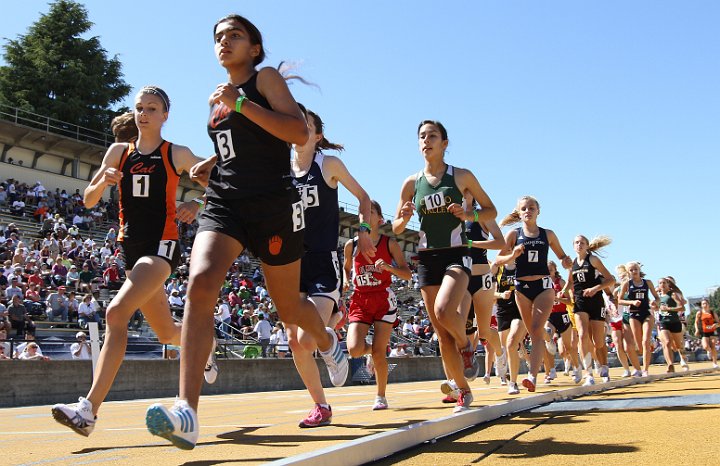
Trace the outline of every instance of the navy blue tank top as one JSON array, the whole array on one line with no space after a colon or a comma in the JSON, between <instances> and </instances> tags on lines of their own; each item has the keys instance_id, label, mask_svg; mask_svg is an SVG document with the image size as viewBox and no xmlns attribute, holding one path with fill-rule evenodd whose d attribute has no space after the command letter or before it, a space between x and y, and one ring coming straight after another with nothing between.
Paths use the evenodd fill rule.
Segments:
<instances>
[{"instance_id":1,"label":"navy blue tank top","mask_svg":"<svg viewBox=\"0 0 720 466\"><path fill-rule=\"evenodd\" d=\"M215 151L218 156L217 162L212 171L206 193L209 198L238 199L255 197L267 193L274 193L290 187L290 146L284 141L272 135L243 115L220 103L212 105L208 125L208 133L213 142ZM257 72L247 82L239 86L249 100L266 109L272 110L270 105L257 89Z\"/></svg>"},{"instance_id":2,"label":"navy blue tank top","mask_svg":"<svg viewBox=\"0 0 720 466\"><path fill-rule=\"evenodd\" d=\"M646 279L642 279L642 283L640 286L636 286L631 278L629 282L627 300L633 301L637 300L641 301L641 305L637 306L631 305L629 310L636 312L649 311L649 290Z\"/></svg>"},{"instance_id":3,"label":"navy blue tank top","mask_svg":"<svg viewBox=\"0 0 720 466\"><path fill-rule=\"evenodd\" d=\"M529 237L525 236L522 226L516 229L516 239L515 246L522 244L525 246L524 252L516 260L516 276L520 277L538 275L549 275L549 270L547 265L549 244L545 228L539 227L539 235L536 237Z\"/></svg>"},{"instance_id":4,"label":"navy blue tank top","mask_svg":"<svg viewBox=\"0 0 720 466\"><path fill-rule=\"evenodd\" d=\"M325 181L322 170L325 155L319 152L315 155L312 163L307 173L302 176L294 178L292 182L298 191L303 202L305 219L305 227L304 244L306 252L321 252L336 251L338 246L339 228L339 217L338 190L329 186Z\"/></svg>"},{"instance_id":5,"label":"navy blue tank top","mask_svg":"<svg viewBox=\"0 0 720 466\"><path fill-rule=\"evenodd\" d=\"M465 225L466 229L466 235L468 240L479 241L485 241L489 239L489 233L484 231L481 225L476 222L467 221ZM473 264L488 264L487 253L486 249L473 247L469 249Z\"/></svg>"}]
</instances>

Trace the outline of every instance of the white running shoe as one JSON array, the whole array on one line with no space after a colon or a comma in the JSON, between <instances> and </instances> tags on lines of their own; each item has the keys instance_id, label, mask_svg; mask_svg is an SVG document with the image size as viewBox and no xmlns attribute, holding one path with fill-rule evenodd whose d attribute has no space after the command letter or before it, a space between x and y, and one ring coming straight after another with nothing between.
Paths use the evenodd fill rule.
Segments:
<instances>
[{"instance_id":1,"label":"white running shoe","mask_svg":"<svg viewBox=\"0 0 720 466\"><path fill-rule=\"evenodd\" d=\"M505 375L501 375L503 376L500 376L500 385L502 386L506 386L508 382L507 383L507 379Z\"/></svg>"},{"instance_id":2,"label":"white running shoe","mask_svg":"<svg viewBox=\"0 0 720 466\"><path fill-rule=\"evenodd\" d=\"M508 382L508 389L507 393L510 395L516 395L520 393L518 385L516 382Z\"/></svg>"},{"instance_id":3,"label":"white running shoe","mask_svg":"<svg viewBox=\"0 0 720 466\"><path fill-rule=\"evenodd\" d=\"M713 369L718 369L720 366L716 363L715 362L712 366Z\"/></svg>"},{"instance_id":4,"label":"white running shoe","mask_svg":"<svg viewBox=\"0 0 720 466\"><path fill-rule=\"evenodd\" d=\"M178 399L170 410L166 409L162 404L158 403L151 405L146 412L146 425L149 432L153 435L162 437L168 440L176 447L185 450L191 450L195 447L199 433L199 427L197 417L195 410L188 405L187 401Z\"/></svg>"},{"instance_id":5,"label":"white running shoe","mask_svg":"<svg viewBox=\"0 0 720 466\"><path fill-rule=\"evenodd\" d=\"M386 397L376 396L375 399L374 404L372 409L375 410L384 410L388 408L388 403Z\"/></svg>"},{"instance_id":6,"label":"white running shoe","mask_svg":"<svg viewBox=\"0 0 720 466\"><path fill-rule=\"evenodd\" d=\"M70 428L78 434L88 437L92 433L97 418L92 414L92 402L80 396L78 403L66 405L67 404L55 404L52 408L52 414L54 419L59 423Z\"/></svg>"},{"instance_id":7,"label":"white running shoe","mask_svg":"<svg viewBox=\"0 0 720 466\"><path fill-rule=\"evenodd\" d=\"M585 377L585 381L582 386L591 386L595 385L595 381L593 376L592 375L588 375Z\"/></svg>"},{"instance_id":8,"label":"white running shoe","mask_svg":"<svg viewBox=\"0 0 720 466\"><path fill-rule=\"evenodd\" d=\"M575 384L579 384L581 382L582 378L581 370L578 368L574 368L573 371L573 380Z\"/></svg>"},{"instance_id":9,"label":"white running shoe","mask_svg":"<svg viewBox=\"0 0 720 466\"><path fill-rule=\"evenodd\" d=\"M443 394L448 395L458 390L458 387L454 380L450 379L450 380L443 381L440 385L440 389Z\"/></svg>"},{"instance_id":10,"label":"white running shoe","mask_svg":"<svg viewBox=\"0 0 720 466\"><path fill-rule=\"evenodd\" d=\"M631 373L629 369L627 369L622 373L621 378L626 378L631 377L632 374Z\"/></svg>"},{"instance_id":11,"label":"white running shoe","mask_svg":"<svg viewBox=\"0 0 720 466\"><path fill-rule=\"evenodd\" d=\"M209 384L213 384L216 380L219 372L218 366L216 361L215 350L218 342L215 339L213 345L206 364L204 372L204 377L205 381Z\"/></svg>"},{"instance_id":12,"label":"white running shoe","mask_svg":"<svg viewBox=\"0 0 720 466\"><path fill-rule=\"evenodd\" d=\"M649 376L649 372L644 370L642 371L642 375L640 376L644 377Z\"/></svg>"},{"instance_id":13,"label":"white running shoe","mask_svg":"<svg viewBox=\"0 0 720 466\"><path fill-rule=\"evenodd\" d=\"M344 385L348 376L349 368L348 360L345 354L340 347L337 336L334 330L326 327L326 330L331 337L333 341L331 348L326 352L321 351L320 353L327 366L330 378L333 385L337 387Z\"/></svg>"},{"instance_id":14,"label":"white running shoe","mask_svg":"<svg viewBox=\"0 0 720 466\"><path fill-rule=\"evenodd\" d=\"M473 396L470 390L462 390L462 388L459 392L455 408L453 410L454 413L458 413L468 411L473 400Z\"/></svg>"},{"instance_id":15,"label":"white running shoe","mask_svg":"<svg viewBox=\"0 0 720 466\"><path fill-rule=\"evenodd\" d=\"M496 375L502 379L507 372L507 355L504 347L501 356L497 357L495 364L495 369Z\"/></svg>"},{"instance_id":16,"label":"white running shoe","mask_svg":"<svg viewBox=\"0 0 720 466\"><path fill-rule=\"evenodd\" d=\"M483 377L483 382L487 385L489 385L491 381L491 377L490 375L486 373Z\"/></svg>"},{"instance_id":17,"label":"white running shoe","mask_svg":"<svg viewBox=\"0 0 720 466\"><path fill-rule=\"evenodd\" d=\"M641 370L637 370L633 372L632 376L635 377L643 377L643 374Z\"/></svg>"},{"instance_id":18,"label":"white running shoe","mask_svg":"<svg viewBox=\"0 0 720 466\"><path fill-rule=\"evenodd\" d=\"M681 358L680 360L680 364L683 369L683 370L687 371L689 370L689 366L687 362L684 358Z\"/></svg>"}]
</instances>

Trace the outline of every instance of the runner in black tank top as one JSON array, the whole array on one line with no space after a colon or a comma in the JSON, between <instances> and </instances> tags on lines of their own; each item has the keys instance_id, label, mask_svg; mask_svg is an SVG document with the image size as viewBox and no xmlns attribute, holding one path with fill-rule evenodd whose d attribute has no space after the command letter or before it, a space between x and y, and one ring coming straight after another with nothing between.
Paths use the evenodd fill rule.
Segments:
<instances>
[{"instance_id":1,"label":"runner in black tank top","mask_svg":"<svg viewBox=\"0 0 720 466\"><path fill-rule=\"evenodd\" d=\"M513 212L502 220L500 227L522 222L522 226L507 233L505 238L506 246L497 256L496 263L500 265L516 262L516 300L525 325L531 338L533 348L530 355L530 368L528 376L521 382L531 392L535 391L536 379L545 351L545 341L547 334L544 328L554 303L554 293L547 265L547 255L550 247L561 261L564 268L571 267L571 260L564 252L554 232L537 226L537 219L540 209L538 201L529 195L520 198Z\"/></svg>"},{"instance_id":2,"label":"runner in black tank top","mask_svg":"<svg viewBox=\"0 0 720 466\"><path fill-rule=\"evenodd\" d=\"M338 311L342 280L337 251L339 236L338 184L342 184L357 198L359 205L359 219L363 229L358 234L359 249L362 254L374 259L375 249L370 238L370 227L365 220L370 218L370 199L365 191L352 176L339 158L323 154L322 149L342 150L344 146L330 142L323 136L323 122L317 114L304 108L307 119L310 137L304 145L295 144L291 166L292 183L301 198L305 214L305 226L304 255L301 261L300 292L303 298L308 297L314 304L317 312L325 325L333 328L342 316ZM313 401L313 408L308 416L299 423L300 427L315 427L330 424L332 412L327 402L313 354L317 347L311 336L295 325L289 324L286 328L295 365Z\"/></svg>"},{"instance_id":3,"label":"runner in black tank top","mask_svg":"<svg viewBox=\"0 0 720 466\"><path fill-rule=\"evenodd\" d=\"M574 295L574 307L575 319L578 331L581 355L591 354L599 366L599 376L603 378L603 382L609 381L608 352L606 341L606 316L603 296L604 290L608 290L615 284L615 279L594 252L610 244L611 240L605 236L599 236L590 241L584 235L579 235L574 238L573 245L578 257L573 260L568 286L572 288ZM584 385L589 386L595 384L592 364L586 368L586 377Z\"/></svg>"},{"instance_id":4,"label":"runner in black tank top","mask_svg":"<svg viewBox=\"0 0 720 466\"><path fill-rule=\"evenodd\" d=\"M468 211L465 228L470 247L470 255L472 259L471 275L468 286L472 299L471 307L466 326L471 335L484 341L488 349L485 364L485 374L483 379L488 385L490 381L490 371L494 360L496 364L496 374L503 377L507 370L507 360L497 330L491 327L492 310L494 301L495 279L488 262L487 249L502 249L505 245L501 230L495 221L475 222L475 203L470 199L465 199L466 205L472 205L474 210ZM472 342L477 347L477 339ZM473 318L477 324L474 329Z\"/></svg>"},{"instance_id":5,"label":"runner in black tank top","mask_svg":"<svg viewBox=\"0 0 720 466\"><path fill-rule=\"evenodd\" d=\"M517 349L526 336L527 332L515 300L515 263L510 263L499 267L496 275L497 281L497 289L495 293L497 312L498 331L507 356L508 376L508 394L513 395L519 394L517 379L520 367L520 359Z\"/></svg>"},{"instance_id":6,"label":"runner in black tank top","mask_svg":"<svg viewBox=\"0 0 720 466\"><path fill-rule=\"evenodd\" d=\"M196 412L202 384L199 378L206 365L205 353L213 344L213 310L219 289L231 264L246 247L261 260L265 279L280 319L286 324L297 325L307 331L317 343L334 384L344 384L348 370L347 359L340 347L334 331L326 329L312 302L299 296L300 258L303 252L304 209L297 193L290 183L290 152L287 144L304 144L309 138L307 124L284 79L276 69L269 67L255 70L265 57L260 31L249 21L240 15L230 15L219 20L213 28L215 55L227 74L227 80L217 86L210 96L211 113L208 124L216 155L192 168L191 178L209 180L208 200L192 250L189 285L183 323L184 335L182 348L179 400L171 410L155 404L147 412L148 428L152 434L164 437L180 448L193 449L199 434Z\"/></svg>"},{"instance_id":7,"label":"runner in black tank top","mask_svg":"<svg viewBox=\"0 0 720 466\"><path fill-rule=\"evenodd\" d=\"M630 262L626 265L629 278L621 284L619 304L630 306L630 326L635 340L643 350L643 375L647 375L652 356L651 336L654 325L654 320L650 311L649 294L654 296L656 306L659 301L659 297L651 281L643 278L644 274L641 270L641 265L637 262Z\"/></svg>"},{"instance_id":8,"label":"runner in black tank top","mask_svg":"<svg viewBox=\"0 0 720 466\"><path fill-rule=\"evenodd\" d=\"M58 404L52 408L54 419L86 437L92 432L99 407L109 392L126 351L128 322L138 308L146 315L161 343L179 345L181 340L180 327L171 316L163 284L177 263L180 253L175 215L176 190L180 172L189 171L193 165L201 161L188 148L163 141L161 129L168 116L169 100L165 92L153 85L140 89L135 99L135 120L140 131L137 143L116 143L110 147L104 157L100 168L84 192L85 207L91 208L100 200L107 186L118 185L120 197L121 227L118 241L122 243L126 258L127 279L123 283L116 298L111 301L106 312L107 330L90 391L79 403L70 405ZM208 357L207 348L202 357L205 361ZM197 374L198 379L202 384L202 374Z\"/></svg>"}]
</instances>

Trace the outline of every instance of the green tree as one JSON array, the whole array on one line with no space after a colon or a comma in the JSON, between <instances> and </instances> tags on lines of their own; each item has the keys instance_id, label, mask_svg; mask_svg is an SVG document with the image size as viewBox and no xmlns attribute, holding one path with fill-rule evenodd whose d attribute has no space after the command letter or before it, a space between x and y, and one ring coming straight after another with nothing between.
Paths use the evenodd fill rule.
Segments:
<instances>
[{"instance_id":1,"label":"green tree","mask_svg":"<svg viewBox=\"0 0 720 466\"><path fill-rule=\"evenodd\" d=\"M71 0L57 0L50 4L50 10L29 28L26 35L20 35L17 40L6 39L4 58L8 65L0 67L0 102L63 121L108 133L111 119L124 109L113 110L112 106L118 104L130 91L130 86L123 80L122 65L115 55L111 60L97 37L87 39L80 37L91 29L93 23L89 21L87 9L81 4Z\"/></svg>"},{"instance_id":2,"label":"green tree","mask_svg":"<svg viewBox=\"0 0 720 466\"><path fill-rule=\"evenodd\" d=\"M708 297L710 308L716 311L716 312L720 312L720 287L717 289Z\"/></svg>"}]
</instances>

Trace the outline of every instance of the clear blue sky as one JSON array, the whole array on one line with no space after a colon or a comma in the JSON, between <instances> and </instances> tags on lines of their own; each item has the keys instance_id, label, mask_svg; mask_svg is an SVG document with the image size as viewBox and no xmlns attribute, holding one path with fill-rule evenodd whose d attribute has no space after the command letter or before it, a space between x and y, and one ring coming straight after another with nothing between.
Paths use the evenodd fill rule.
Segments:
<instances>
[{"instance_id":1,"label":"clear blue sky","mask_svg":"<svg viewBox=\"0 0 720 466\"><path fill-rule=\"evenodd\" d=\"M540 225L556 231L567 253L572 253L573 235L609 234L614 240L603 261L610 268L629 260L640 260L650 280L672 274L687 296L695 296L720 283L716 266L720 261L718 250L703 240L720 230L717 211L720 108L720 3L713 1L516 1L512 2L366 1L165 2L88 0L84 2L104 49L120 56L126 81L136 90L146 84L158 84L168 92L173 104L164 137L192 148L198 155L210 155L213 146L206 133L207 98L216 85L227 78L213 55L212 26L218 18L232 12L248 16L264 34L268 65L275 66L282 60L301 62L300 73L321 89L292 84L293 95L326 120L326 137L347 147L342 157L352 173L389 214L394 212L403 178L423 167L416 140L416 125L423 119L440 119L448 129L450 142L447 162L473 170L497 206L501 217L513 208L519 195L532 194L541 201ZM16 38L48 8L45 1L4 2L1 37ZM340 200L355 202L344 190Z\"/></svg>"}]
</instances>

